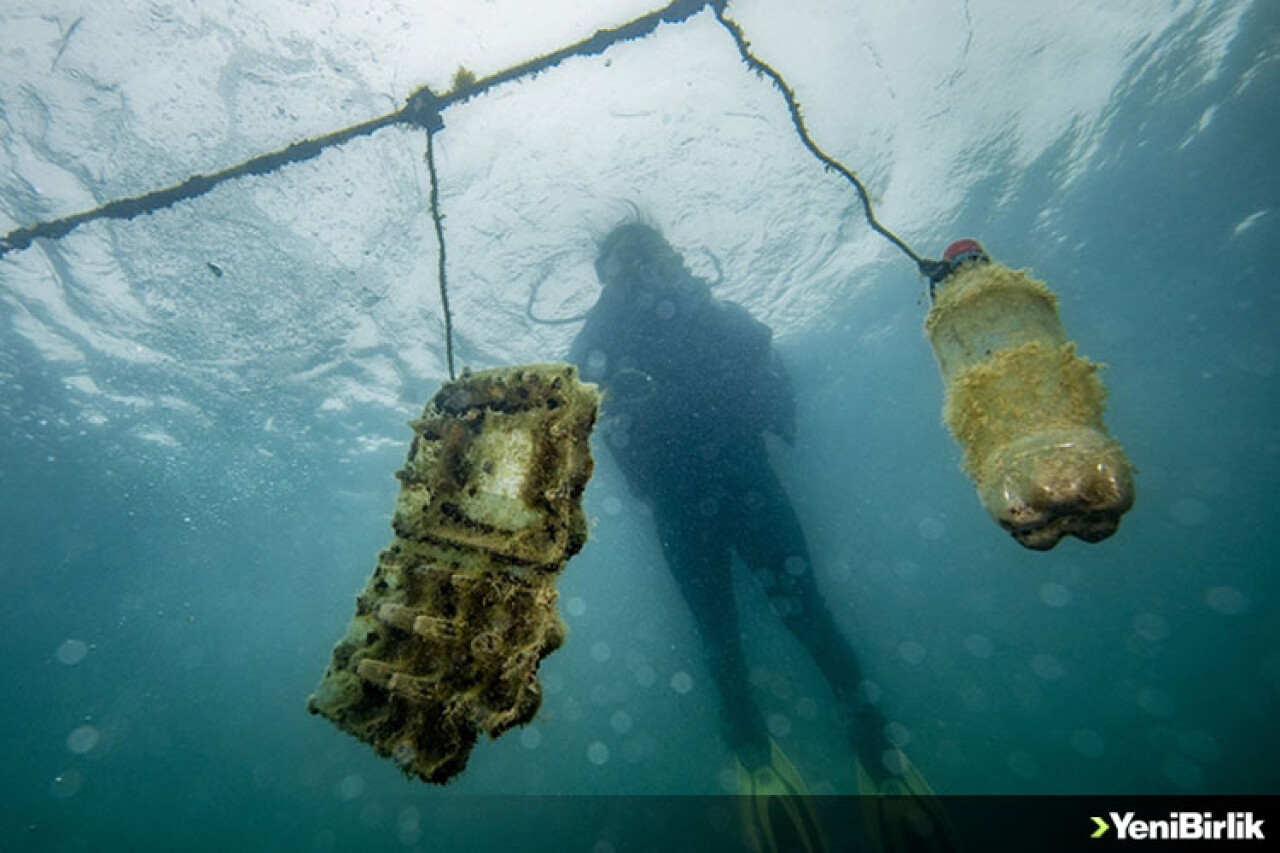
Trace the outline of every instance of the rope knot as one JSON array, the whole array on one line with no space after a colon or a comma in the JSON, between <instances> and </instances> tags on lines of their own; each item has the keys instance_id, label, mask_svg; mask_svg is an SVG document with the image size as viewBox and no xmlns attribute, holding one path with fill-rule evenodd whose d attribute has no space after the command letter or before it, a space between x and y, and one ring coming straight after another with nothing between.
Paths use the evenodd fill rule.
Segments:
<instances>
[{"instance_id":1,"label":"rope knot","mask_svg":"<svg viewBox=\"0 0 1280 853\"><path fill-rule=\"evenodd\" d=\"M410 96L402 113L406 121L425 130L429 133L433 133L443 128L442 107L441 99L426 85L417 90Z\"/></svg>"}]
</instances>

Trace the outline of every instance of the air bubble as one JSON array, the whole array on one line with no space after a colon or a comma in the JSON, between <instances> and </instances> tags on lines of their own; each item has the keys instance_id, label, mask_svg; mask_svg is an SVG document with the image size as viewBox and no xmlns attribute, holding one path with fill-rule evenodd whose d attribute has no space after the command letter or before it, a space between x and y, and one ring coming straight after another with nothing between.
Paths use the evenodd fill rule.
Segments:
<instances>
[{"instance_id":1,"label":"air bubble","mask_svg":"<svg viewBox=\"0 0 1280 853\"><path fill-rule=\"evenodd\" d=\"M1142 613L1133 618L1133 629L1136 634L1144 639L1156 642L1163 640L1169 635L1169 629L1168 622L1162 617L1153 613Z\"/></svg>"},{"instance_id":2,"label":"air bubble","mask_svg":"<svg viewBox=\"0 0 1280 853\"><path fill-rule=\"evenodd\" d=\"M626 734L632 729L633 721L630 715L623 711L617 711L612 716L610 720L611 727L617 734Z\"/></svg>"},{"instance_id":3,"label":"air bubble","mask_svg":"<svg viewBox=\"0 0 1280 853\"><path fill-rule=\"evenodd\" d=\"M402 829L411 828L418 828L421 823L421 813L415 806L408 806L401 810L397 817L397 826Z\"/></svg>"},{"instance_id":4,"label":"air bubble","mask_svg":"<svg viewBox=\"0 0 1280 853\"><path fill-rule=\"evenodd\" d=\"M1050 582L1042 585L1039 590L1039 597L1044 604L1054 608L1062 608L1070 603L1073 596L1069 588L1059 583Z\"/></svg>"},{"instance_id":5,"label":"air bubble","mask_svg":"<svg viewBox=\"0 0 1280 853\"><path fill-rule=\"evenodd\" d=\"M588 746L587 753L588 760L594 765L601 766L608 762L610 757L610 753L607 745L600 741L594 741Z\"/></svg>"},{"instance_id":6,"label":"air bubble","mask_svg":"<svg viewBox=\"0 0 1280 853\"><path fill-rule=\"evenodd\" d=\"M881 762L883 766L890 774L897 775L904 775L909 769L904 755L897 749L888 749L881 752Z\"/></svg>"},{"instance_id":7,"label":"air bubble","mask_svg":"<svg viewBox=\"0 0 1280 853\"><path fill-rule=\"evenodd\" d=\"M362 776L355 774L351 774L342 778L338 783L337 790L339 797L344 800L350 801L359 798L364 792L366 785L365 781Z\"/></svg>"},{"instance_id":8,"label":"air bubble","mask_svg":"<svg viewBox=\"0 0 1280 853\"><path fill-rule=\"evenodd\" d=\"M886 724L883 731L884 736L887 741L895 746L902 748L908 745L912 739L911 731L903 724L895 721Z\"/></svg>"},{"instance_id":9,"label":"air bubble","mask_svg":"<svg viewBox=\"0 0 1280 853\"><path fill-rule=\"evenodd\" d=\"M910 640L904 642L899 646L898 653L900 658L908 664L914 666L920 664L926 656L926 650L923 645L915 641Z\"/></svg>"},{"instance_id":10,"label":"air bubble","mask_svg":"<svg viewBox=\"0 0 1280 853\"><path fill-rule=\"evenodd\" d=\"M1029 780L1037 778L1040 774L1040 769L1038 764L1032 756L1025 752L1017 751L1009 754L1006 763L1012 773L1021 778Z\"/></svg>"},{"instance_id":11,"label":"air bubble","mask_svg":"<svg viewBox=\"0 0 1280 853\"><path fill-rule=\"evenodd\" d=\"M83 662L89 651L88 645L79 639L67 639L57 647L55 655L59 663L70 666Z\"/></svg>"},{"instance_id":12,"label":"air bubble","mask_svg":"<svg viewBox=\"0 0 1280 853\"><path fill-rule=\"evenodd\" d=\"M608 661L612 654L611 646L606 642L602 640L597 642L592 646L590 654L593 660L599 663L603 663Z\"/></svg>"},{"instance_id":13,"label":"air bubble","mask_svg":"<svg viewBox=\"0 0 1280 853\"><path fill-rule=\"evenodd\" d=\"M538 748L542 741L542 734L537 728L529 727L521 731L519 737L519 741L522 747L529 750L533 750Z\"/></svg>"},{"instance_id":14,"label":"air bubble","mask_svg":"<svg viewBox=\"0 0 1280 853\"><path fill-rule=\"evenodd\" d=\"M1071 747L1079 754L1088 758L1099 758L1106 754L1106 743L1102 735L1092 730L1086 729L1078 729L1071 733L1069 740Z\"/></svg>"},{"instance_id":15,"label":"air bubble","mask_svg":"<svg viewBox=\"0 0 1280 853\"><path fill-rule=\"evenodd\" d=\"M917 579L921 573L920 565L908 558L900 558L894 561L893 570L900 580L908 583Z\"/></svg>"},{"instance_id":16,"label":"air bubble","mask_svg":"<svg viewBox=\"0 0 1280 853\"><path fill-rule=\"evenodd\" d=\"M56 799L69 799L79 792L83 784L83 775L79 770L71 769L54 777L50 787L50 793Z\"/></svg>"},{"instance_id":17,"label":"air bubble","mask_svg":"<svg viewBox=\"0 0 1280 853\"><path fill-rule=\"evenodd\" d=\"M917 530L920 537L926 540L934 541L942 539L945 535L946 531L946 527L943 522L935 518L930 517L922 520L917 523Z\"/></svg>"},{"instance_id":18,"label":"air bubble","mask_svg":"<svg viewBox=\"0 0 1280 853\"><path fill-rule=\"evenodd\" d=\"M1236 615L1244 611L1248 605L1248 601L1245 595L1238 589L1228 586L1221 586L1208 589L1205 593L1205 602L1212 610L1225 615Z\"/></svg>"},{"instance_id":19,"label":"air bubble","mask_svg":"<svg viewBox=\"0 0 1280 853\"><path fill-rule=\"evenodd\" d=\"M1034 656L1031 660L1030 665L1033 671L1040 679L1048 681L1061 679L1065 673L1062 665L1058 659L1051 655L1043 654Z\"/></svg>"},{"instance_id":20,"label":"air bubble","mask_svg":"<svg viewBox=\"0 0 1280 853\"><path fill-rule=\"evenodd\" d=\"M82 725L71 731L66 738L66 745L71 752L78 754L84 754L89 752L97 746L101 738L99 730L93 725Z\"/></svg>"},{"instance_id":21,"label":"air bubble","mask_svg":"<svg viewBox=\"0 0 1280 853\"><path fill-rule=\"evenodd\" d=\"M575 596L570 598L566 601L565 608L570 615L577 616L581 616L586 612L587 608L585 600L579 596Z\"/></svg>"},{"instance_id":22,"label":"air bubble","mask_svg":"<svg viewBox=\"0 0 1280 853\"><path fill-rule=\"evenodd\" d=\"M692 691L694 683L692 677L688 672L682 671L678 671L671 676L670 683L670 688L677 693L682 695L687 694Z\"/></svg>"},{"instance_id":23,"label":"air bubble","mask_svg":"<svg viewBox=\"0 0 1280 853\"><path fill-rule=\"evenodd\" d=\"M792 724L789 718L779 713L775 713L768 716L767 725L769 731L772 736L780 738L785 737L791 733L792 728Z\"/></svg>"},{"instance_id":24,"label":"air bubble","mask_svg":"<svg viewBox=\"0 0 1280 853\"><path fill-rule=\"evenodd\" d=\"M422 838L421 815L417 808L410 806L401 810L396 818L397 836L401 843L406 846L416 845Z\"/></svg>"},{"instance_id":25,"label":"air bubble","mask_svg":"<svg viewBox=\"0 0 1280 853\"><path fill-rule=\"evenodd\" d=\"M994 649L992 641L984 635L980 634L971 634L965 639L964 644L967 651L976 658L982 659L986 659L992 656Z\"/></svg>"},{"instance_id":26,"label":"air bubble","mask_svg":"<svg viewBox=\"0 0 1280 853\"><path fill-rule=\"evenodd\" d=\"M1156 688L1144 687L1138 692L1137 704L1144 712L1156 717L1165 717L1172 716L1176 711L1176 703L1172 695L1165 691Z\"/></svg>"}]
</instances>

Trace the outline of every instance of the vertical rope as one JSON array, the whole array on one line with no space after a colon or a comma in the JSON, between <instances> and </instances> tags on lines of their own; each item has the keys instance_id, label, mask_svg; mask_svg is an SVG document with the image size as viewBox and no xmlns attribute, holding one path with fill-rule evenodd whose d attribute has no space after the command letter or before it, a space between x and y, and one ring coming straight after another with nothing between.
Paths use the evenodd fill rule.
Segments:
<instances>
[{"instance_id":1,"label":"vertical rope","mask_svg":"<svg viewBox=\"0 0 1280 853\"><path fill-rule=\"evenodd\" d=\"M438 247L438 281L444 320L446 349L446 359L450 381L456 378L454 369L452 323L448 296L446 266L446 250L442 219L439 208L438 178L434 160L434 130L428 130L425 160L429 171L430 179L430 206Z\"/></svg>"}]
</instances>

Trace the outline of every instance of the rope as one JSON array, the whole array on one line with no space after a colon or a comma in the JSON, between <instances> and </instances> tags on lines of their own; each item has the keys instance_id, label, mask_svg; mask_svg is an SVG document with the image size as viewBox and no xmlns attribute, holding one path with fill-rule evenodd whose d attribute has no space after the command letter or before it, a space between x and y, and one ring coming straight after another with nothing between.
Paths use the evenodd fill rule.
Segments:
<instances>
[{"instance_id":1,"label":"rope","mask_svg":"<svg viewBox=\"0 0 1280 853\"><path fill-rule=\"evenodd\" d=\"M713 281L708 281L708 285L713 289L722 284L724 280L724 272L720 261L716 254L709 249L703 248L702 251L706 254L716 273L716 277Z\"/></svg>"},{"instance_id":2,"label":"rope","mask_svg":"<svg viewBox=\"0 0 1280 853\"><path fill-rule=\"evenodd\" d=\"M536 316L533 312L533 307L541 287L552 274L549 270L532 285L525 308L525 316L531 321L538 324L551 326L572 324L584 320L588 315L589 311L563 318L543 318Z\"/></svg>"},{"instance_id":3,"label":"rope","mask_svg":"<svg viewBox=\"0 0 1280 853\"><path fill-rule=\"evenodd\" d=\"M619 42L645 38L663 23L682 23L709 6L733 39L744 62L757 73L769 78L783 95L801 143L826 168L843 176L856 190L869 226L908 256L931 281L944 273L945 263L921 258L903 240L876 220L868 192L857 175L820 149L807 131L796 95L779 72L751 52L749 43L739 25L725 16L727 0L674 0L666 6L613 29L601 29L588 38L481 79L460 68L451 91L439 96L425 86L414 92L400 110L330 133L308 138L209 175L195 175L180 184L138 196L116 200L77 214L16 229L0 238L0 257L28 248L37 238L60 239L82 224L102 219L133 219L206 194L224 182L246 176L271 174L287 165L313 159L326 150L394 124L406 124L427 130L426 162L431 176L430 206L438 244L438 277L445 324L446 354L450 378L454 378L451 315L448 302L445 245L433 145L433 134L443 127L442 111L453 104L465 102L494 88L551 69L571 57L599 55ZM546 324L575 323L582 318L538 319L531 310L540 282L532 290L525 314L533 321ZM713 263L720 275L719 262L712 256Z\"/></svg>"},{"instance_id":4,"label":"rope","mask_svg":"<svg viewBox=\"0 0 1280 853\"><path fill-rule=\"evenodd\" d=\"M327 149L395 124L406 124L431 130L442 125L441 112L449 106L467 101L498 86L546 71L572 57L598 55L618 42L639 39L651 34L662 23L682 23L716 0L674 0L667 6L613 29L604 29L581 41L478 80L471 79L470 75L459 75L451 92L438 96L425 87L417 90L400 110L336 131L299 141L277 151L267 153L209 175L196 175L177 185L130 198L120 199L77 214L16 229L0 237L0 259L12 252L27 249L36 238L60 239L81 225L103 219L130 219L169 207L178 202L199 198L224 182L249 175L266 175L287 165L312 159Z\"/></svg>"},{"instance_id":5,"label":"rope","mask_svg":"<svg viewBox=\"0 0 1280 853\"><path fill-rule=\"evenodd\" d=\"M594 35L553 52L543 55L458 88L445 96L445 105L467 100L498 86L548 70L573 57L598 55L619 42L641 39L651 34L663 23L682 23L709 6L722 5L727 0L674 0L668 5L615 28L598 30Z\"/></svg>"},{"instance_id":6,"label":"rope","mask_svg":"<svg viewBox=\"0 0 1280 853\"><path fill-rule=\"evenodd\" d=\"M429 130L427 134L427 147L425 157L430 176L430 207L438 248L438 281L444 321L446 349L446 360L450 381L455 379L453 352L452 320L448 297L446 267L446 247L443 230L443 218L439 210L438 177L435 165L433 141L435 130Z\"/></svg>"},{"instance_id":7,"label":"rope","mask_svg":"<svg viewBox=\"0 0 1280 853\"><path fill-rule=\"evenodd\" d=\"M849 169L826 153L814 142L807 129L795 93L779 72L751 52L749 43L739 25L724 16L725 2L713 2L716 18L731 35L744 62L756 72L769 78L784 97L795 129L806 149L829 170L837 172L853 186L861 202L865 218L871 228L890 242L912 260L924 275L931 276L936 273L937 262L923 258L913 251L907 243L881 224L875 216L868 192L859 178Z\"/></svg>"},{"instance_id":8,"label":"rope","mask_svg":"<svg viewBox=\"0 0 1280 853\"><path fill-rule=\"evenodd\" d=\"M357 137L369 135L385 126L400 121L403 110L324 135L299 141L277 151L261 155L210 175L194 175L178 185L150 192L140 196L115 200L90 210L59 219L35 224L13 230L0 239L0 259L11 252L27 249L36 238L60 239L82 224L103 219L119 219L128 220L169 207L178 202L203 196L222 183L236 178L270 174L285 165L313 159L329 147L340 145Z\"/></svg>"}]
</instances>

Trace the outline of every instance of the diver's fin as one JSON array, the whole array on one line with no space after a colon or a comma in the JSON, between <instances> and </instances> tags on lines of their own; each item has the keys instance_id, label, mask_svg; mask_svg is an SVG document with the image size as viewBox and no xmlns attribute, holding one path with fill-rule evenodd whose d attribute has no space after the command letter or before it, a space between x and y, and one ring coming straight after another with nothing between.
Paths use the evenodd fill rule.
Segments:
<instances>
[{"instance_id":1,"label":"diver's fin","mask_svg":"<svg viewBox=\"0 0 1280 853\"><path fill-rule=\"evenodd\" d=\"M954 828L939 799L923 776L898 748L890 747L885 752L882 760L875 764L856 759L858 789L877 849L886 853L951 853L958 849Z\"/></svg>"},{"instance_id":2,"label":"diver's fin","mask_svg":"<svg viewBox=\"0 0 1280 853\"><path fill-rule=\"evenodd\" d=\"M748 769L739 757L737 761L741 814L747 839L752 849L761 853L824 853L828 848L813 800L801 776L776 742L770 739L770 753L768 761L753 769Z\"/></svg>"}]
</instances>

